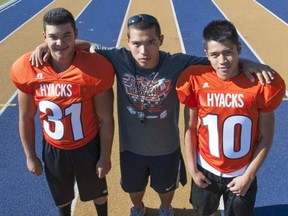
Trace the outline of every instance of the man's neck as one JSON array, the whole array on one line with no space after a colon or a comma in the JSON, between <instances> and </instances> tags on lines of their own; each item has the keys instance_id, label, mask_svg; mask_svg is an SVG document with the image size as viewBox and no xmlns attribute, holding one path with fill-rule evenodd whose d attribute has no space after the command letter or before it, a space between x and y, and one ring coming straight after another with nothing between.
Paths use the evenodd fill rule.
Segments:
<instances>
[{"instance_id":1,"label":"man's neck","mask_svg":"<svg viewBox=\"0 0 288 216\"><path fill-rule=\"evenodd\" d=\"M55 72L60 73L68 69L72 64L74 57L76 53L72 53L74 54L69 56L69 57L61 59L56 59L51 56L49 59L49 63L54 70Z\"/></svg>"}]
</instances>

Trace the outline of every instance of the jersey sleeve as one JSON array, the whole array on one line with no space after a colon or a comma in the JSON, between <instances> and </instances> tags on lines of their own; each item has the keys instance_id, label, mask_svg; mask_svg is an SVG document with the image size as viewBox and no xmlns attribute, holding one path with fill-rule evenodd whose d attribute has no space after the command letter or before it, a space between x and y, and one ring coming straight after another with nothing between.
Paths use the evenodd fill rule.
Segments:
<instances>
[{"instance_id":1,"label":"jersey sleeve","mask_svg":"<svg viewBox=\"0 0 288 216\"><path fill-rule=\"evenodd\" d=\"M276 73L273 80L270 84L266 84L264 87L262 92L261 93L262 99L260 102L260 111L263 112L270 112L278 108L278 107L281 103L285 94L286 88L285 82L284 81L278 73Z\"/></svg>"},{"instance_id":2,"label":"jersey sleeve","mask_svg":"<svg viewBox=\"0 0 288 216\"><path fill-rule=\"evenodd\" d=\"M80 52L79 54L79 58L77 59L76 66L77 67L83 72L85 78L84 81L87 85L85 86L91 86L88 88L92 88L89 91L93 90L94 94L97 94L107 90L113 86L114 80L114 75L115 75L113 66L112 65L105 57L99 54L95 53L93 54L85 52Z\"/></svg>"},{"instance_id":3,"label":"jersey sleeve","mask_svg":"<svg viewBox=\"0 0 288 216\"><path fill-rule=\"evenodd\" d=\"M105 91L109 89L113 86L114 82L114 77L115 74L114 69L111 63L106 59L102 56L99 56L99 57L101 61L101 69L100 74L101 72L101 78L99 83L98 84L97 93Z\"/></svg>"},{"instance_id":4,"label":"jersey sleeve","mask_svg":"<svg viewBox=\"0 0 288 216\"><path fill-rule=\"evenodd\" d=\"M30 82L33 77L32 78L33 69L30 63L29 59L30 53L28 53L22 56L14 62L11 68L10 73L10 77L13 83L16 87L18 89L23 92L27 94L33 94L33 90L31 85L29 85Z\"/></svg>"}]
</instances>

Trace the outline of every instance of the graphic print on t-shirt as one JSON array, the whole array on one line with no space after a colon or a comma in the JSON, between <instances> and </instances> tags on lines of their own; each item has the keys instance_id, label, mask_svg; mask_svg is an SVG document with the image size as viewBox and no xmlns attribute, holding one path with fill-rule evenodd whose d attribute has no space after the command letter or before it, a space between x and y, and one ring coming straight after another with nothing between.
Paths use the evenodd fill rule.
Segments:
<instances>
[{"instance_id":1,"label":"graphic print on t-shirt","mask_svg":"<svg viewBox=\"0 0 288 216\"><path fill-rule=\"evenodd\" d=\"M171 89L171 81L164 78L156 79L157 73L154 77L150 78L140 75L136 75L136 80L134 75L127 73L123 75L122 80L123 85L131 103L132 103L134 108L138 111L142 111L146 110L156 116L161 110L161 106L162 102L166 97L169 93ZM133 114L132 112L133 108L129 107L128 108L131 114ZM161 113L159 117L163 117Z\"/></svg>"}]
</instances>

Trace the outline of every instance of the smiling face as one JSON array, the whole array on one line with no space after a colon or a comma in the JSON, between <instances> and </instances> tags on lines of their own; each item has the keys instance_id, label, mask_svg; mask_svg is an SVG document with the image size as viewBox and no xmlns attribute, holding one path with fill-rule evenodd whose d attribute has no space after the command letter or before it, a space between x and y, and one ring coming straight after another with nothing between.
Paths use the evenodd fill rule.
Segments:
<instances>
[{"instance_id":1,"label":"smiling face","mask_svg":"<svg viewBox=\"0 0 288 216\"><path fill-rule=\"evenodd\" d=\"M72 59L74 55L75 41L77 34L77 30L75 30L71 24L72 23L65 23L67 24L53 25L47 25L45 26L45 30L43 33L44 37L49 49L51 56L54 61L59 61L59 62L63 61L70 60Z\"/></svg>"},{"instance_id":2,"label":"smiling face","mask_svg":"<svg viewBox=\"0 0 288 216\"><path fill-rule=\"evenodd\" d=\"M239 37L236 29L230 21L226 20L214 20L206 25L203 31L203 44L205 53L209 60L212 66L220 79L225 80L230 79L235 76L239 73L239 69L238 65L239 61L239 57L241 52L241 44L239 41Z\"/></svg>"},{"instance_id":3,"label":"smiling face","mask_svg":"<svg viewBox=\"0 0 288 216\"><path fill-rule=\"evenodd\" d=\"M128 45L132 54L133 57L138 65L142 68L146 69L150 69L154 68L158 65L159 61L159 51L161 44L162 46L163 39L163 35L157 35L155 28L156 27L148 28L150 29L141 30L131 27L127 30L129 31L128 38Z\"/></svg>"},{"instance_id":4,"label":"smiling face","mask_svg":"<svg viewBox=\"0 0 288 216\"><path fill-rule=\"evenodd\" d=\"M239 69L238 65L239 61L239 56L241 52L241 44L236 45L232 41L228 40L227 40L223 42L219 42L211 40L207 42L205 52L212 66L216 72L218 77L223 80L227 80L239 74Z\"/></svg>"}]
</instances>

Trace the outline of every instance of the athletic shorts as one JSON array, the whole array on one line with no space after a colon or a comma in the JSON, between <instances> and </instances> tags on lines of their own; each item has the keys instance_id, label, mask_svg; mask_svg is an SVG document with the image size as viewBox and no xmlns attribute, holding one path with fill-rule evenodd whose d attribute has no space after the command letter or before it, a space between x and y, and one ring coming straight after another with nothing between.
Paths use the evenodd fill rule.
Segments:
<instances>
[{"instance_id":1,"label":"athletic shorts","mask_svg":"<svg viewBox=\"0 0 288 216\"><path fill-rule=\"evenodd\" d=\"M198 166L198 168L212 183L206 188L201 188L196 185L192 179L192 187L190 197L190 202L199 215L210 215L217 211L221 195L223 195L224 205L224 212L225 216L253 216L254 207L256 198L257 188L257 180L256 176L251 184L249 189L245 195L246 196L238 196L232 193L226 186L234 179L232 178L224 178L217 176L210 172Z\"/></svg>"},{"instance_id":2,"label":"athletic shorts","mask_svg":"<svg viewBox=\"0 0 288 216\"><path fill-rule=\"evenodd\" d=\"M56 148L48 143L43 138L43 153L42 158L44 162L45 173L48 184L55 203L58 206L71 202L74 198L74 183L77 182L80 199L83 201L89 201L108 195L107 190L106 179L104 178L99 179L96 173L96 164L100 156L100 144L99 135L85 146L71 150L63 150Z\"/></svg>"},{"instance_id":3,"label":"athletic shorts","mask_svg":"<svg viewBox=\"0 0 288 216\"><path fill-rule=\"evenodd\" d=\"M170 154L166 155L156 156L145 156L139 155L128 151L120 152L121 176L121 186L125 192L132 193L144 191L148 183L148 179L150 175L150 186L158 193L164 193L175 190L179 186L179 182L184 186L187 181L185 167L180 149Z\"/></svg>"}]
</instances>

